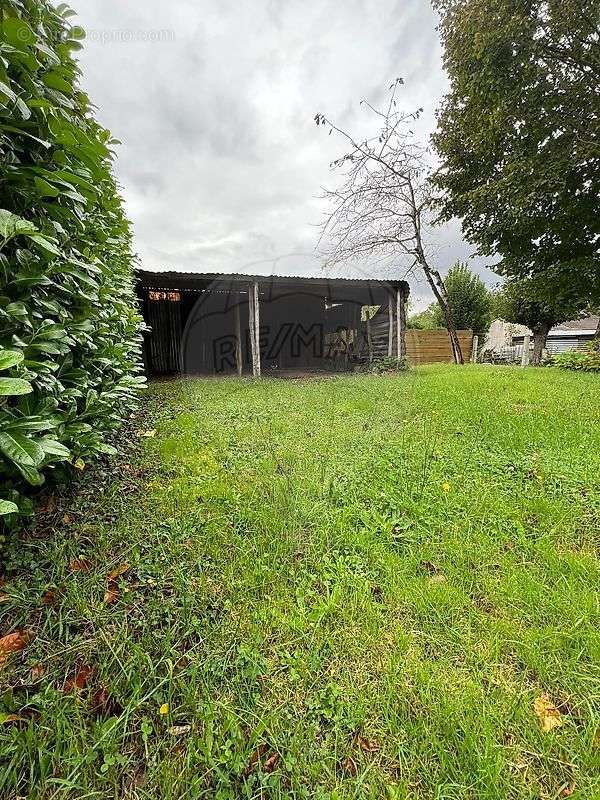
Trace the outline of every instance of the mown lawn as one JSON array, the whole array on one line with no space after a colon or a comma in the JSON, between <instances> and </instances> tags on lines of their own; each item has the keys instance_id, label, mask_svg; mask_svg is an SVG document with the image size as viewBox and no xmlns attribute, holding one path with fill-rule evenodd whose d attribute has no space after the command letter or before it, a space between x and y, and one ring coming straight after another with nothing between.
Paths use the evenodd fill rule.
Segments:
<instances>
[{"instance_id":1,"label":"mown lawn","mask_svg":"<svg viewBox=\"0 0 600 800\"><path fill-rule=\"evenodd\" d=\"M139 446L111 473L85 469L79 494L49 502L32 530L12 546L2 595L0 635L24 629L35 636L0 669L4 723L0 727L0 796L11 798L393 798L479 800L600 797L600 648L598 582L600 575L600 378L541 369L430 366L395 377L355 376L306 381L194 380L154 384L150 392L151 421L137 424Z\"/></svg>"}]
</instances>

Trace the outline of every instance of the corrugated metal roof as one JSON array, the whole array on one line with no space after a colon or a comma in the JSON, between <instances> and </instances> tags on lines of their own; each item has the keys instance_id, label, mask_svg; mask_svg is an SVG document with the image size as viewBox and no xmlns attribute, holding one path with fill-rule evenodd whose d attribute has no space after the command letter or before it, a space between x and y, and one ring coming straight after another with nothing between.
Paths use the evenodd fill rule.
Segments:
<instances>
[{"instance_id":1,"label":"corrugated metal roof","mask_svg":"<svg viewBox=\"0 0 600 800\"><path fill-rule=\"evenodd\" d=\"M135 274L142 278L146 277L159 278L174 277L182 279L186 277L201 281L217 281L221 280L246 281L265 281L274 280L291 281L295 280L315 282L313 283L339 282L357 285L370 285L375 284L396 286L400 284L408 285L404 279L382 278L350 278L330 276L325 274L319 276L302 274L298 275L252 274L241 273L213 272L204 273L193 270L153 270L137 269Z\"/></svg>"},{"instance_id":2,"label":"corrugated metal roof","mask_svg":"<svg viewBox=\"0 0 600 800\"><path fill-rule=\"evenodd\" d=\"M600 323L600 316L590 316L585 318L572 320L560 324L551 329L551 334L559 334L563 331L571 333L580 332L593 333L598 330Z\"/></svg>"}]
</instances>

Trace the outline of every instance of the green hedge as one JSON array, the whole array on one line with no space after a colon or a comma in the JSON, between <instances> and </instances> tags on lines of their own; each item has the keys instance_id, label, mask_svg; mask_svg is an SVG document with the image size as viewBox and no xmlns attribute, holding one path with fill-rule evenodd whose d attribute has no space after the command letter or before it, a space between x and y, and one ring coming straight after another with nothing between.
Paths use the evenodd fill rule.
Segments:
<instances>
[{"instance_id":1,"label":"green hedge","mask_svg":"<svg viewBox=\"0 0 600 800\"><path fill-rule=\"evenodd\" d=\"M89 98L78 88L79 69L72 54L81 48L82 30L68 25L71 12L64 4L56 8L45 0L2 0L0 16L0 337L0 514L28 513L30 487L39 487L50 473L66 479L74 467L83 468L90 458L113 451L104 438L131 412L144 379L140 374L141 326L133 289L131 235L111 169L115 139L93 119Z\"/></svg>"}]
</instances>

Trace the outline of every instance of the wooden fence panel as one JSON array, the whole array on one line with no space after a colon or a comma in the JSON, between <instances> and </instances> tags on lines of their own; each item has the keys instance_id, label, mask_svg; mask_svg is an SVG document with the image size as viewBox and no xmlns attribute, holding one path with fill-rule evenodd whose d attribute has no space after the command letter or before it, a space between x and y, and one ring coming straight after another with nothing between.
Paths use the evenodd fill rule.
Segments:
<instances>
[{"instance_id":1,"label":"wooden fence panel","mask_svg":"<svg viewBox=\"0 0 600 800\"><path fill-rule=\"evenodd\" d=\"M425 330L407 329L406 334L406 347L407 359L410 364L417 364L453 361L451 346L446 330ZM470 360L472 351L473 337L472 330L458 330L458 337L465 363Z\"/></svg>"},{"instance_id":2,"label":"wooden fence panel","mask_svg":"<svg viewBox=\"0 0 600 800\"><path fill-rule=\"evenodd\" d=\"M447 331L443 329L424 330L406 329L406 356L409 363L414 364L442 362L453 362L453 357ZM381 311L372 318L370 325L374 359L387 357L388 347L388 319L387 310ZM458 336L465 362L469 361L471 357L473 340L473 334L471 330L458 330ZM394 318L394 331L397 322Z\"/></svg>"}]
</instances>

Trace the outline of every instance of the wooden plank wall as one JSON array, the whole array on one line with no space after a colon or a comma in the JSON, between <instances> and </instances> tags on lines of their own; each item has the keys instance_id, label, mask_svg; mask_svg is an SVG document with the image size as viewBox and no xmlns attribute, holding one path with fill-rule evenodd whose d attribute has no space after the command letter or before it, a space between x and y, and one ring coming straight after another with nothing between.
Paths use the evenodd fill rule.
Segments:
<instances>
[{"instance_id":1,"label":"wooden plank wall","mask_svg":"<svg viewBox=\"0 0 600 800\"><path fill-rule=\"evenodd\" d=\"M147 367L151 374L175 374L181 371L180 356L182 325L179 302L161 300L147 302L147 323L151 329L147 337L146 353L148 362Z\"/></svg>"},{"instance_id":2,"label":"wooden plank wall","mask_svg":"<svg viewBox=\"0 0 600 800\"><path fill-rule=\"evenodd\" d=\"M446 329L426 330L406 329L406 349L407 359L410 364L416 364L442 362L452 362L452 353ZM388 321L387 312L378 314L371 320L371 329L374 358L382 358L387 356L388 348ZM473 333L469 330L460 330L458 335L465 362L470 360L472 349Z\"/></svg>"},{"instance_id":3,"label":"wooden plank wall","mask_svg":"<svg viewBox=\"0 0 600 800\"><path fill-rule=\"evenodd\" d=\"M441 362L452 362L453 358L447 330L425 330L407 329L406 334L406 341L407 359L410 364L417 364ZM458 330L458 337L465 363L469 361L471 357L473 337L472 330Z\"/></svg>"}]
</instances>

